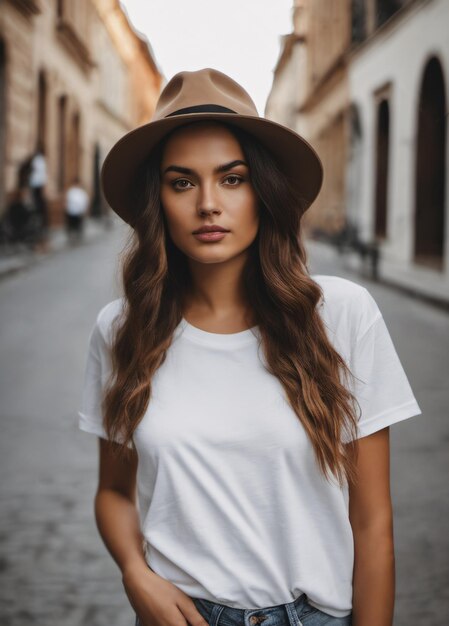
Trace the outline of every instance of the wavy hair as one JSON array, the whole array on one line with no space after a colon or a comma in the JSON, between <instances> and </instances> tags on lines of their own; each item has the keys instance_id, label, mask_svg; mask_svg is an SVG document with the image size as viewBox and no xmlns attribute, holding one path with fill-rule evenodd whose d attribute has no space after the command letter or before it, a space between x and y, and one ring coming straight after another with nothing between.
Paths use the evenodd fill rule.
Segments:
<instances>
[{"instance_id":1,"label":"wavy hair","mask_svg":"<svg viewBox=\"0 0 449 626\"><path fill-rule=\"evenodd\" d=\"M323 293L319 284L312 279L308 271L306 251L301 240L300 222L304 200L295 195L287 179L269 152L255 138L239 128L224 124L239 142L248 163L250 179L259 200L259 230L250 247L243 274L248 301L259 329L267 370L281 381L289 402L311 441L319 468L326 478L335 475L341 487L345 479L350 482L356 481L356 455L357 401L348 384L351 371L329 340L319 310ZM109 438L122 441L124 445L117 447L119 454L134 446L133 435L150 402L152 376L164 361L175 329L182 320L184 298L190 287L190 275L186 257L171 241L160 199L160 162L167 135L137 172L134 188L135 219L131 236L124 250L121 265L124 296L122 313L115 320L111 352L112 372L103 400L104 425ZM342 435L349 435L346 446L342 440Z\"/></svg>"}]
</instances>

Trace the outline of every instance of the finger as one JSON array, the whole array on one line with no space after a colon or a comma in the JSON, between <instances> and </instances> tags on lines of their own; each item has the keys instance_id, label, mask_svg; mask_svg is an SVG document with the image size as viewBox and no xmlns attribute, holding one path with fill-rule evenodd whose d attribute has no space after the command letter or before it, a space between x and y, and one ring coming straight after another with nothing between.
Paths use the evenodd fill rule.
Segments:
<instances>
[{"instance_id":1,"label":"finger","mask_svg":"<svg viewBox=\"0 0 449 626\"><path fill-rule=\"evenodd\" d=\"M190 600L191 601L185 601L182 605L178 605L179 608L190 626L208 626L208 622L205 620L196 607L194 602Z\"/></svg>"}]
</instances>

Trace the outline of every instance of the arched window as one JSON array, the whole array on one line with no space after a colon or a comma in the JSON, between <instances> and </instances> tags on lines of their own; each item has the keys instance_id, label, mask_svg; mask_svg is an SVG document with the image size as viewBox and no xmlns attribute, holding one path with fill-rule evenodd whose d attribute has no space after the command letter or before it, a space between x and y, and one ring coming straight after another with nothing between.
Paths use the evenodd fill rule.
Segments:
<instances>
[{"instance_id":1,"label":"arched window","mask_svg":"<svg viewBox=\"0 0 449 626\"><path fill-rule=\"evenodd\" d=\"M66 131L67 99L67 95L61 95L58 99L58 188L60 192L64 191L66 183Z\"/></svg>"},{"instance_id":2,"label":"arched window","mask_svg":"<svg viewBox=\"0 0 449 626\"><path fill-rule=\"evenodd\" d=\"M97 142L94 149L93 166L93 192L91 214L97 217L101 215L102 211L101 184L100 181L101 155L101 151L100 147Z\"/></svg>"},{"instance_id":3,"label":"arched window","mask_svg":"<svg viewBox=\"0 0 449 626\"><path fill-rule=\"evenodd\" d=\"M414 221L415 231L414 259L417 263L441 270L443 266L445 220L446 134L446 104L444 78L441 65L437 57L432 57L426 65L421 83L418 108L417 129L415 187L415 217Z\"/></svg>"},{"instance_id":4,"label":"arched window","mask_svg":"<svg viewBox=\"0 0 449 626\"><path fill-rule=\"evenodd\" d=\"M389 104L387 99L384 99L379 102L377 112L376 162L375 183L375 235L382 238L386 236L387 212L388 176L389 158L389 147L390 119Z\"/></svg>"},{"instance_id":5,"label":"arched window","mask_svg":"<svg viewBox=\"0 0 449 626\"><path fill-rule=\"evenodd\" d=\"M80 148L80 115L78 111L73 113L70 134L70 163L69 167L70 175L70 183L76 177L77 179L80 175L80 157L81 153Z\"/></svg>"},{"instance_id":6,"label":"arched window","mask_svg":"<svg viewBox=\"0 0 449 626\"><path fill-rule=\"evenodd\" d=\"M45 73L42 69L38 76L38 99L37 108L38 112L37 119L37 144L42 145L46 147L47 112L47 81Z\"/></svg>"}]
</instances>

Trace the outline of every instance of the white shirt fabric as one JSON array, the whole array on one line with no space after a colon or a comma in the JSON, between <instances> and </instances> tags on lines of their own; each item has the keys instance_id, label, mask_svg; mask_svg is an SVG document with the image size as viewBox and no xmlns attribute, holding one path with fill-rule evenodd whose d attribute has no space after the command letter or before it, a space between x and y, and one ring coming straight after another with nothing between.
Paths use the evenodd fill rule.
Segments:
<instances>
[{"instance_id":1,"label":"white shirt fabric","mask_svg":"<svg viewBox=\"0 0 449 626\"><path fill-rule=\"evenodd\" d=\"M237 608L261 608L289 602L306 592L311 605L335 617L347 616L352 610L353 538L349 520L347 487L340 489L336 480L327 483L318 469L310 442L297 416L289 406L280 381L264 369L262 353L258 349L257 327L233 334L210 333L189 324L184 318L177 328L166 359L153 377L153 389L149 406L133 437L138 452L138 503L147 561L153 570L192 597L203 598ZM359 438L421 413L377 304L366 288L352 281L335 276L312 275L324 290L324 300L319 310L333 344L360 380L353 388L362 410L359 426ZM111 322L121 309L121 299L109 303L100 312L90 338L83 397L78 427L106 439L99 406L101 391L110 367Z\"/></svg>"},{"instance_id":2,"label":"white shirt fabric","mask_svg":"<svg viewBox=\"0 0 449 626\"><path fill-rule=\"evenodd\" d=\"M31 170L29 178L29 183L30 187L42 187L46 184L47 180L47 173L46 160L44 154L38 153L32 158L31 165Z\"/></svg>"},{"instance_id":3,"label":"white shirt fabric","mask_svg":"<svg viewBox=\"0 0 449 626\"><path fill-rule=\"evenodd\" d=\"M83 215L87 210L89 202L89 196L85 190L81 186L73 185L67 190L66 195L66 210L67 214L74 216Z\"/></svg>"}]
</instances>

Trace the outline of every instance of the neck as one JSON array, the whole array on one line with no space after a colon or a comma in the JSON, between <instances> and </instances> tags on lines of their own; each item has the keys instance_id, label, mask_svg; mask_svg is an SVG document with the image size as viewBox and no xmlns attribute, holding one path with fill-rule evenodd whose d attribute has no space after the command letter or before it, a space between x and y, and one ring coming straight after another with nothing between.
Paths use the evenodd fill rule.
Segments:
<instances>
[{"instance_id":1,"label":"neck","mask_svg":"<svg viewBox=\"0 0 449 626\"><path fill-rule=\"evenodd\" d=\"M189 259L189 265L191 277L191 289L186 298L184 309L187 314L217 319L223 319L234 316L242 316L246 319L249 309L242 278L244 266L248 255L246 250L245 253L237 256L224 263L200 263Z\"/></svg>"}]
</instances>

